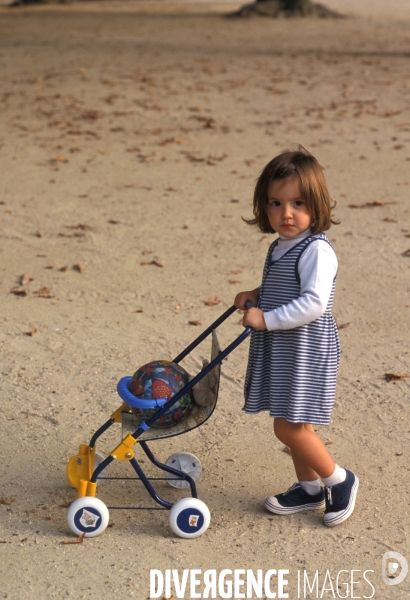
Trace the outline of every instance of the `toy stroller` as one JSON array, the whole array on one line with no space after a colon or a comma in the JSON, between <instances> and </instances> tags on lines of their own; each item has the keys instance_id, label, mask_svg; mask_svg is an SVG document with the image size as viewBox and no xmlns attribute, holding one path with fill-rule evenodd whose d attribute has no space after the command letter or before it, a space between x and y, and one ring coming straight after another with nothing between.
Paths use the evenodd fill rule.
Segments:
<instances>
[{"instance_id":1,"label":"toy stroller","mask_svg":"<svg viewBox=\"0 0 410 600\"><path fill-rule=\"evenodd\" d=\"M172 361L177 368L180 362L208 336L212 335L211 361L181 389L169 398L154 398L147 407L147 400L142 400L130 391L131 376L122 378L117 385L117 391L123 403L93 435L89 444L81 444L78 455L70 457L67 467L67 475L70 485L78 490L76 500L70 505L67 516L68 524L71 530L78 535L93 537L100 535L108 526L109 518L108 508L96 495L98 482L104 479L115 479L124 480L124 477L104 477L104 473L112 461L128 461L151 497L160 507L155 510L169 510L170 526L177 535L184 538L193 538L202 535L207 529L210 523L210 512L206 504L197 497L196 484L202 472L200 461L195 455L185 452L174 453L164 464L158 461L148 447L147 440L154 440L182 434L199 426L211 416L215 408L218 394L221 363L253 330L249 327L222 352L217 339L216 330L236 309L233 305ZM189 415L167 429L156 428L155 424L169 414L170 410L208 374L213 376L212 402L203 406L196 406ZM106 458L96 450L96 443L99 437L115 423L122 423L122 441ZM151 483L152 479L164 479L173 487L190 489L191 497L181 499L174 504L159 497ZM164 472L164 478L148 478L134 455L133 445L138 441L139 445L152 464ZM141 406L151 409L152 416L146 418ZM130 507L108 507L112 509L125 509ZM147 507L132 507L142 509Z\"/></svg>"}]
</instances>

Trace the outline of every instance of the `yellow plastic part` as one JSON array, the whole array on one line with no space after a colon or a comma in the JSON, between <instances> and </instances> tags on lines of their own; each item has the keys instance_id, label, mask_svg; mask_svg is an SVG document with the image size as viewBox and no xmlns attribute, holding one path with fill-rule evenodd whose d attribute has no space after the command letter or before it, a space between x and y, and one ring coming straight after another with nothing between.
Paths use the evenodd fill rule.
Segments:
<instances>
[{"instance_id":1,"label":"yellow plastic part","mask_svg":"<svg viewBox=\"0 0 410 600\"><path fill-rule=\"evenodd\" d=\"M124 402L110 417L113 421L117 423L121 423L122 422L122 418L121 416L123 412L130 412L130 408L128 404Z\"/></svg>"},{"instance_id":2,"label":"yellow plastic part","mask_svg":"<svg viewBox=\"0 0 410 600\"><path fill-rule=\"evenodd\" d=\"M134 453L131 447L136 443L136 439L129 433L122 441L112 452L111 455L117 460L129 460L134 457Z\"/></svg>"},{"instance_id":3,"label":"yellow plastic part","mask_svg":"<svg viewBox=\"0 0 410 600\"><path fill-rule=\"evenodd\" d=\"M80 444L78 455L71 457L68 462L66 472L68 481L73 488L78 488L81 480L89 480L93 472L94 468L95 448L91 450L91 448L86 444Z\"/></svg>"},{"instance_id":4,"label":"yellow plastic part","mask_svg":"<svg viewBox=\"0 0 410 600\"><path fill-rule=\"evenodd\" d=\"M87 490L86 495L89 496L95 497L96 496L97 484L89 481L87 484Z\"/></svg>"},{"instance_id":5,"label":"yellow plastic part","mask_svg":"<svg viewBox=\"0 0 410 600\"><path fill-rule=\"evenodd\" d=\"M78 485L77 494L77 498L85 497L87 494L87 489L88 481L83 479L81 479Z\"/></svg>"}]
</instances>

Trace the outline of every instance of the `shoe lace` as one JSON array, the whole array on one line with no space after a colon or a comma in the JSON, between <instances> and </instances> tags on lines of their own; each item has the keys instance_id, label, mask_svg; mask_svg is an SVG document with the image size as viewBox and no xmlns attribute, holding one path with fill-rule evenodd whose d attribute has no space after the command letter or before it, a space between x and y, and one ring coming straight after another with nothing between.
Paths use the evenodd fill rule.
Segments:
<instances>
[{"instance_id":1,"label":"shoe lace","mask_svg":"<svg viewBox=\"0 0 410 600\"><path fill-rule=\"evenodd\" d=\"M328 503L331 505L333 504L332 499L332 488L330 487L326 487L326 491L327 499Z\"/></svg>"},{"instance_id":2,"label":"shoe lace","mask_svg":"<svg viewBox=\"0 0 410 600\"><path fill-rule=\"evenodd\" d=\"M282 494L285 495L292 491L301 484L295 483L290 487L289 487L287 491Z\"/></svg>"}]
</instances>

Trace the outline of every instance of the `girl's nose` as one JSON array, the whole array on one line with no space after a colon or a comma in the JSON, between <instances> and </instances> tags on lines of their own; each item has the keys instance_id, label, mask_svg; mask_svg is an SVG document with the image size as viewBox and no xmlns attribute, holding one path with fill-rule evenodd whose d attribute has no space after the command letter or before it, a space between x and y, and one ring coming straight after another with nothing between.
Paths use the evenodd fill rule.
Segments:
<instances>
[{"instance_id":1,"label":"girl's nose","mask_svg":"<svg viewBox=\"0 0 410 600\"><path fill-rule=\"evenodd\" d=\"M286 203L283 206L283 210L282 214L283 218L291 218L292 216L292 208L290 204Z\"/></svg>"}]
</instances>

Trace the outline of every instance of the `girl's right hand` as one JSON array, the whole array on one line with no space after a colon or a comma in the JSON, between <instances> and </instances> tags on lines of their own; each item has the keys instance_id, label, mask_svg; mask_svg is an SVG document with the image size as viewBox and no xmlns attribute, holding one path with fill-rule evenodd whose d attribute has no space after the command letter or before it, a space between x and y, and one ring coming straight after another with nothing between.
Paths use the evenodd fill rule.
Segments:
<instances>
[{"instance_id":1,"label":"girl's right hand","mask_svg":"<svg viewBox=\"0 0 410 600\"><path fill-rule=\"evenodd\" d=\"M258 303L260 292L260 288L257 288L251 291L246 291L238 293L235 299L234 304L236 308L246 311L247 310L246 303L249 300L255 308Z\"/></svg>"}]
</instances>

